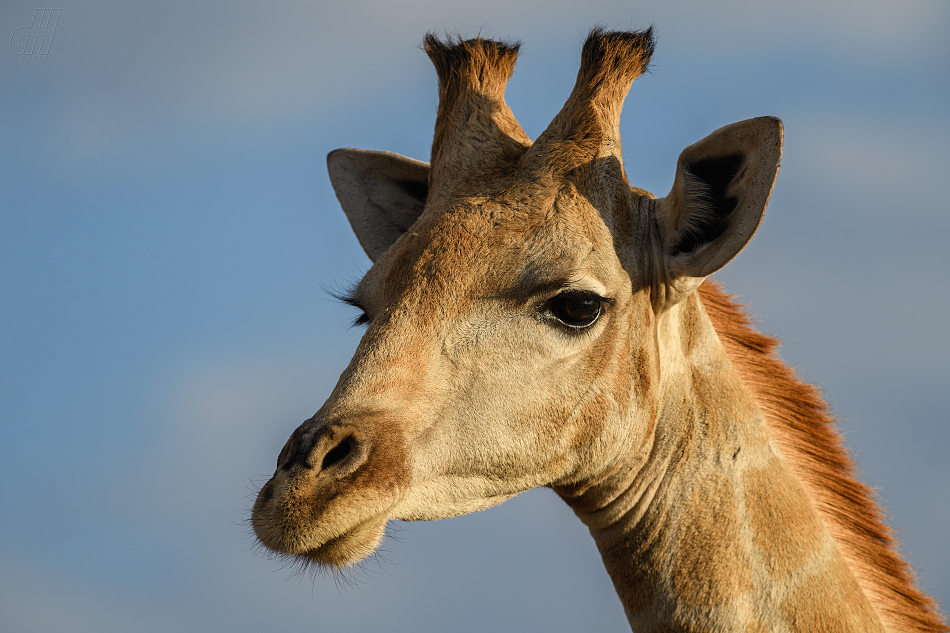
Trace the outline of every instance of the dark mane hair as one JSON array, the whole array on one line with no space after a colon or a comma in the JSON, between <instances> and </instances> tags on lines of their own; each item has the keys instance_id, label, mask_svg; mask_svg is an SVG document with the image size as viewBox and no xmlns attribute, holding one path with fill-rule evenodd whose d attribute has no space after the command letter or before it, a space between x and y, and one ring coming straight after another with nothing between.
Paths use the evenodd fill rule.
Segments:
<instances>
[{"instance_id":1,"label":"dark mane hair","mask_svg":"<svg viewBox=\"0 0 950 633\"><path fill-rule=\"evenodd\" d=\"M814 386L803 383L777 355L778 341L755 330L747 312L715 282L705 281L698 290L705 308L740 378L753 395L766 417L769 429L787 461L806 489L864 591L888 630L930 632L948 632L933 600L918 590L910 567L898 554L894 537L870 488L855 479L853 460L843 444L828 406Z\"/></svg>"}]
</instances>

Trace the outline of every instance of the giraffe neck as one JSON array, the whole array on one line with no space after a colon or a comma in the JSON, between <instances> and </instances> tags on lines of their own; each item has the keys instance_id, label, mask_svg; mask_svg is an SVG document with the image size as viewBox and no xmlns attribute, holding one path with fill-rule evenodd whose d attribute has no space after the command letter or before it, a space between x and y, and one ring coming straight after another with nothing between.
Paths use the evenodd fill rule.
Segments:
<instances>
[{"instance_id":1,"label":"giraffe neck","mask_svg":"<svg viewBox=\"0 0 950 633\"><path fill-rule=\"evenodd\" d=\"M884 631L878 619L812 503L769 436L763 416L734 371L699 300L695 295L661 317L658 326L659 381L656 422L645 446L620 457L598 481L560 493L590 529L634 631Z\"/></svg>"}]
</instances>

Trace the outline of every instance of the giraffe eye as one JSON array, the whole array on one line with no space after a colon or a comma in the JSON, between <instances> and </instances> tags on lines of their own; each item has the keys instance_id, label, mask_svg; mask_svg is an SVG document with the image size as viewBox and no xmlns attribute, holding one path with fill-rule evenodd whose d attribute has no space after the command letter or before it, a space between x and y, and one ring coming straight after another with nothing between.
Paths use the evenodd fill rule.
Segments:
<instances>
[{"instance_id":1,"label":"giraffe eye","mask_svg":"<svg viewBox=\"0 0 950 633\"><path fill-rule=\"evenodd\" d=\"M548 302L547 311L561 323L571 328L582 329L593 325L600 316L605 299L593 293L573 291L565 291L556 296Z\"/></svg>"}]
</instances>

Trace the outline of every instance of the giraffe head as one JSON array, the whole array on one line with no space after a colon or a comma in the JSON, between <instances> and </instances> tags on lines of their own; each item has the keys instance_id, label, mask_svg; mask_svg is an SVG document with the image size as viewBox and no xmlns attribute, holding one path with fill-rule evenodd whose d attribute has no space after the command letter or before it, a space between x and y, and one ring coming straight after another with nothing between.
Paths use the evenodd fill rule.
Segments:
<instances>
[{"instance_id":1,"label":"giraffe head","mask_svg":"<svg viewBox=\"0 0 950 633\"><path fill-rule=\"evenodd\" d=\"M430 165L389 153L347 149L332 152L327 160L334 188L360 242L374 264L346 300L360 309L367 328L351 362L323 407L294 432L279 455L276 472L260 492L251 516L254 529L264 546L322 565L343 566L369 555L381 541L387 521L445 518L492 506L530 488L547 485L583 486L608 472L617 454L639 445L646 461L656 420L660 362L656 320L739 252L758 227L777 173L783 131L777 118L760 118L730 125L682 151L670 195L660 199L628 184L621 160L619 120L622 103L634 79L646 69L653 49L652 32L593 32L585 43L576 85L562 110L533 144L503 101L504 88L514 68L517 46L479 39L447 42L428 36L424 45L439 74L439 104Z\"/></svg>"}]
</instances>

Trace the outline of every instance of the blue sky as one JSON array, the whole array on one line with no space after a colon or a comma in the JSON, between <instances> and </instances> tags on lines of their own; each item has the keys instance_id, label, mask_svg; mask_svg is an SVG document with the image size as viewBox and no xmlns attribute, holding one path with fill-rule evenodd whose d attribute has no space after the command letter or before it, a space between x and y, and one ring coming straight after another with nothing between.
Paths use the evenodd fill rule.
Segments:
<instances>
[{"instance_id":1,"label":"blue sky","mask_svg":"<svg viewBox=\"0 0 950 633\"><path fill-rule=\"evenodd\" d=\"M750 304L763 329L784 339L783 357L821 387L837 413L865 480L877 488L925 589L950 605L950 474L948 421L950 277L950 205L946 197L950 135L950 5L939 0L840 2L565 2L391 3L363 0L348 4L272 2L63 3L46 61L23 62L7 44L0 51L0 414L0 631L255 631L275 629L360 631L627 630L625 619L587 531L549 490L534 491L486 512L441 522L396 525L382 564L369 563L356 586L339 588L332 578L296 579L255 551L244 524L254 488L267 477L288 434L321 405L359 340L352 309L334 302L324 290L353 282L368 266L325 177L325 155L341 146L384 149L427 160L437 102L435 74L418 45L427 30L522 39L523 51L506 97L530 136L541 132L573 86L581 42L590 26L656 28L659 42L653 71L635 82L621 120L626 168L631 182L663 196L670 186L681 149L726 123L763 114L784 119L786 145L781 173L764 224L750 246L718 276ZM15 0L0 4L2 42L31 20L36 6Z\"/></svg>"}]
</instances>

